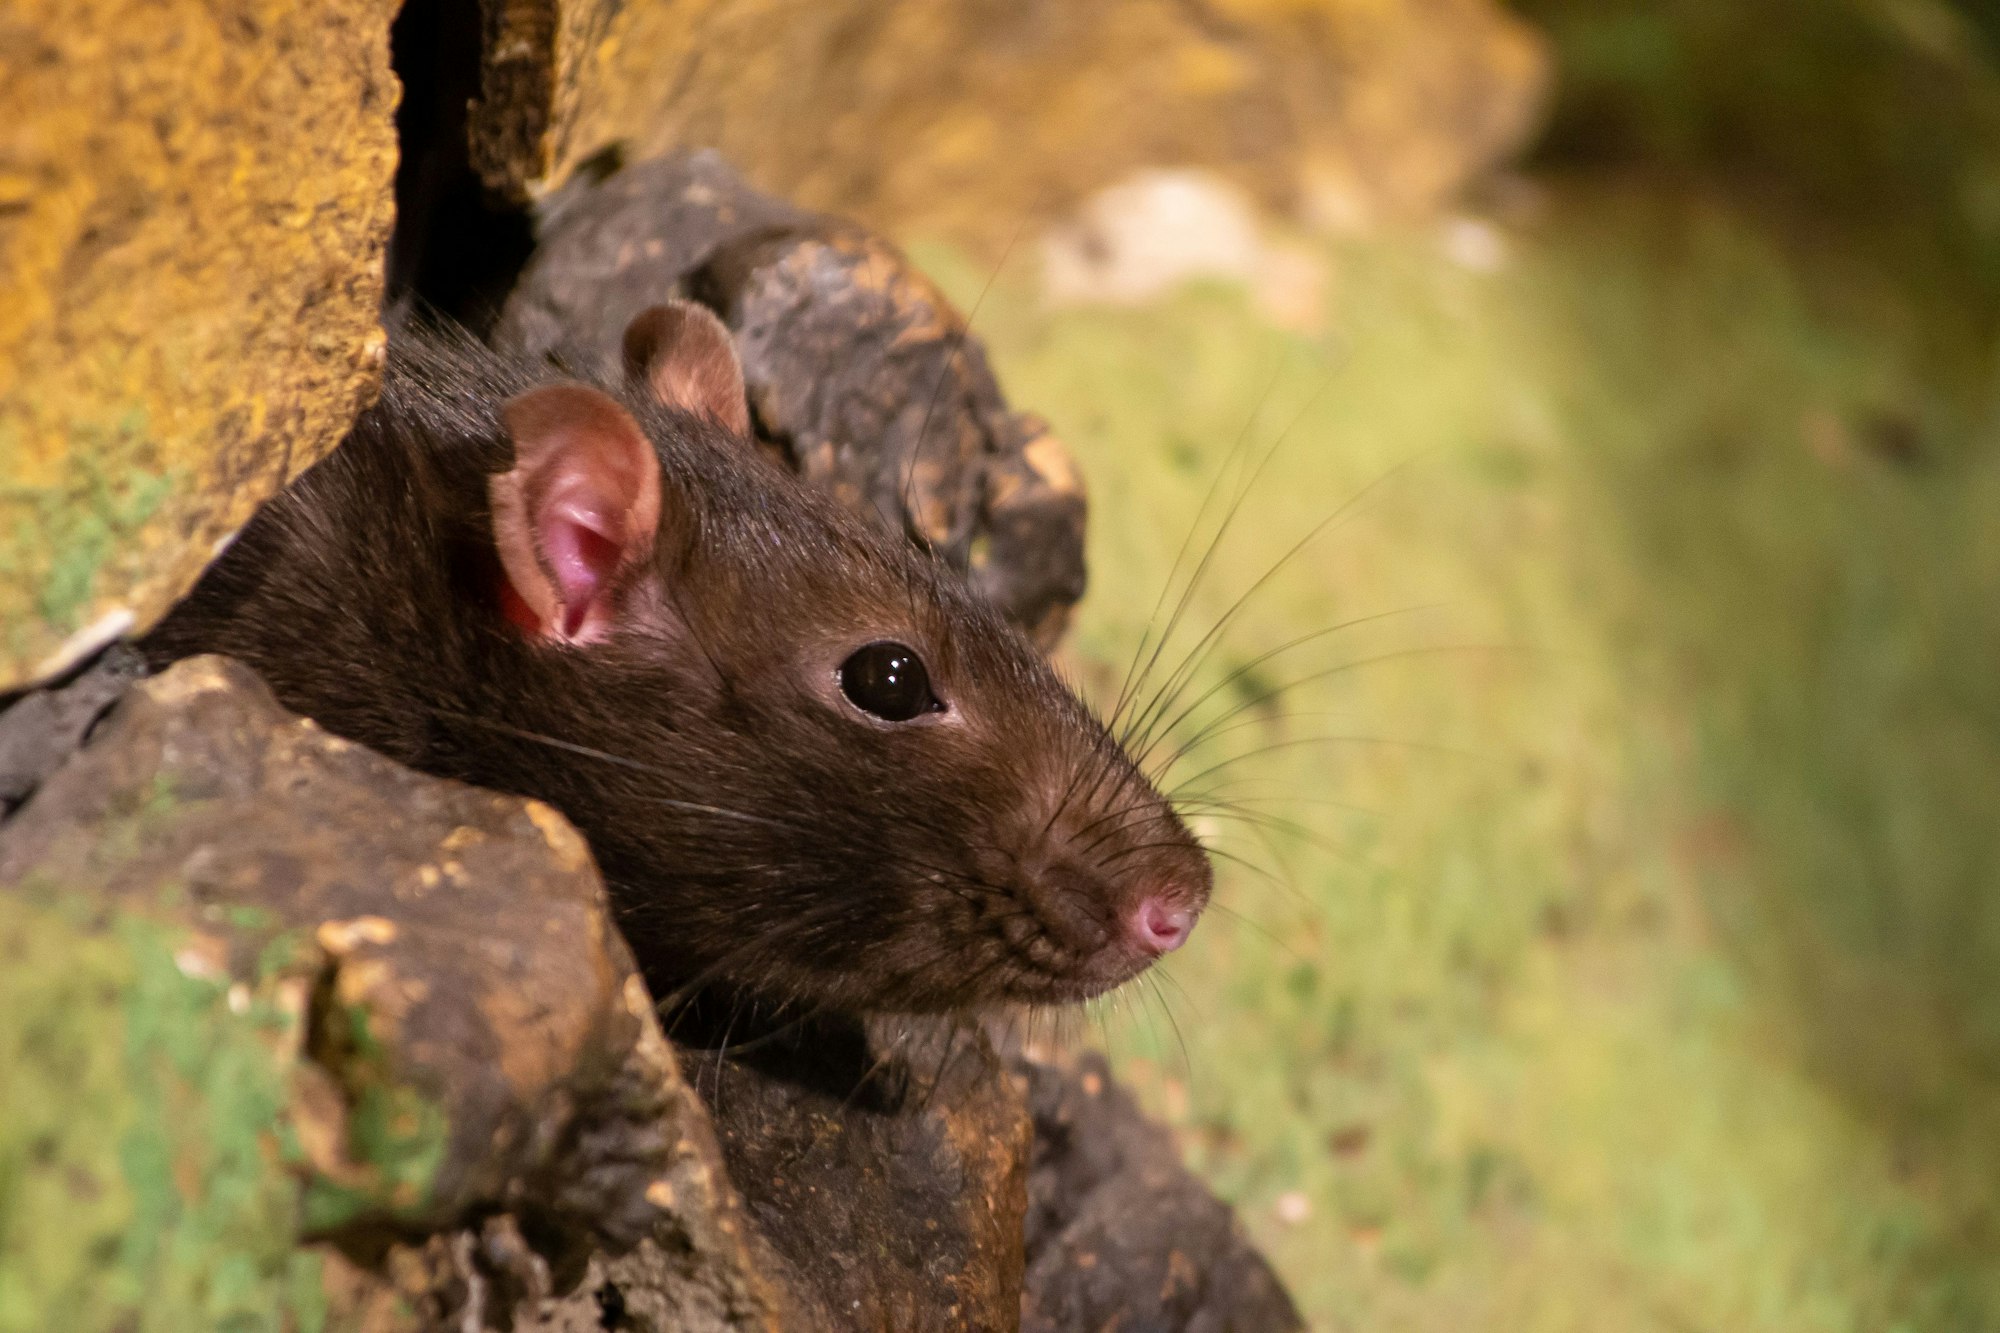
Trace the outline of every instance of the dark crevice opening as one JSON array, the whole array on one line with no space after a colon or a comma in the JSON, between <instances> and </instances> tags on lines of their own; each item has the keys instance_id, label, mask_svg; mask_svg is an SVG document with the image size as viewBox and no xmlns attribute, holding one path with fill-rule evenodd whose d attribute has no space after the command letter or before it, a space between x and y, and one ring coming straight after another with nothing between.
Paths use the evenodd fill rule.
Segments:
<instances>
[{"instance_id":1,"label":"dark crevice opening","mask_svg":"<svg viewBox=\"0 0 2000 1333\"><path fill-rule=\"evenodd\" d=\"M397 118L400 158L395 183L397 218L389 247L386 301L391 308L413 299L453 318L482 336L490 329L534 242L528 209L488 192L470 163L467 105L479 94L482 29L481 0L407 0L391 28L392 64L404 87Z\"/></svg>"}]
</instances>

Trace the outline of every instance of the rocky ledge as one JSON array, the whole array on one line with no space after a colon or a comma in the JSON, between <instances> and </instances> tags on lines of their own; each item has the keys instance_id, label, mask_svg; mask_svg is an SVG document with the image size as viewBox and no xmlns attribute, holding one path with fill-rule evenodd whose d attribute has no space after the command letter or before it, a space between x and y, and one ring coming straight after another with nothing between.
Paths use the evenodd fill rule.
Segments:
<instances>
[{"instance_id":1,"label":"rocky ledge","mask_svg":"<svg viewBox=\"0 0 2000 1333\"><path fill-rule=\"evenodd\" d=\"M670 1044L612 918L586 846L550 807L413 773L281 710L255 676L225 658L194 658L145 680L115 655L67 686L28 696L0 717L0 759L30 796L0 826L0 1152L9 1243L0 1249L0 1328L542 1329L997 1329L1028 1328L1291 1329L1298 1321L1269 1270L1099 1067L1002 1056L982 1028L945 1020L830 1023L723 1055Z\"/></svg>"}]
</instances>

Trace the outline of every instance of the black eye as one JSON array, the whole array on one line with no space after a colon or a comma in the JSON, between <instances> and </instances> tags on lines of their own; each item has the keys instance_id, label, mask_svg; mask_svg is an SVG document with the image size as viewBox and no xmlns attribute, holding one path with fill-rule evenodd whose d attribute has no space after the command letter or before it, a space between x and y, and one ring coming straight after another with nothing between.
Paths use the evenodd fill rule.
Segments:
<instances>
[{"instance_id":1,"label":"black eye","mask_svg":"<svg viewBox=\"0 0 2000 1333\"><path fill-rule=\"evenodd\" d=\"M865 645L850 656L839 669L842 692L856 707L886 721L903 722L944 708L932 691L925 666L913 649L899 643L884 641Z\"/></svg>"}]
</instances>

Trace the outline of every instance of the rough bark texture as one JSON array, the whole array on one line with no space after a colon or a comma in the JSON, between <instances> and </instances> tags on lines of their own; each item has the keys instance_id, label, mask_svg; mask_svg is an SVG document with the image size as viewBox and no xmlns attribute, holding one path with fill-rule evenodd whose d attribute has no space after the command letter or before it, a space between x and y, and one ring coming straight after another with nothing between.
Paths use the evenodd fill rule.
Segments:
<instances>
[{"instance_id":1,"label":"rough bark texture","mask_svg":"<svg viewBox=\"0 0 2000 1333\"><path fill-rule=\"evenodd\" d=\"M1090 1053L1078 1057L1016 1058L1013 1065L1025 1082L1035 1131L1026 1231L1027 1272L1023 1300L1022 1333L1063 1333L1075 1329L1172 1330L1176 1333L1291 1333L1305 1326L1275 1274L1250 1243L1230 1208L1207 1191L1184 1167L1168 1131L1146 1119L1130 1096L1115 1085L1101 1056Z\"/></svg>"},{"instance_id":2,"label":"rough bark texture","mask_svg":"<svg viewBox=\"0 0 2000 1333\"><path fill-rule=\"evenodd\" d=\"M341 0L304 7L275 1L12 0L0 19L0 480L0 689L62 670L127 629L144 628L190 585L217 546L265 498L332 447L372 392L383 343L376 318L390 222L397 84L389 68L388 30L395 0Z\"/></svg>"},{"instance_id":3,"label":"rough bark texture","mask_svg":"<svg viewBox=\"0 0 2000 1333\"><path fill-rule=\"evenodd\" d=\"M865 1024L826 1020L742 1056L719 1061L686 1053L689 1070L710 1105L725 1157L760 1233L770 1240L791 1290L808 1295L831 1327L912 1330L1010 1330L1019 1320L1030 1125L1020 1093L980 1029L940 1020L875 1019Z\"/></svg>"},{"instance_id":4,"label":"rough bark texture","mask_svg":"<svg viewBox=\"0 0 2000 1333\"><path fill-rule=\"evenodd\" d=\"M724 150L762 189L902 230L934 228L1002 243L1028 213L1054 214L1137 167L1165 164L1209 166L1238 179L1262 200L1344 222L1429 210L1518 147L1535 126L1547 80L1547 57L1534 33L1490 0L1135 0L1095 4L1042 0L998 5L977 0L890 6L863 0L518 0L489 29L484 99L472 118L476 160L490 185L524 199L543 193L613 144L636 158L697 144Z\"/></svg>"},{"instance_id":5,"label":"rough bark texture","mask_svg":"<svg viewBox=\"0 0 2000 1333\"><path fill-rule=\"evenodd\" d=\"M617 366L624 327L647 305L689 295L720 313L736 341L759 435L807 480L941 555L1046 648L1054 645L1084 589L1085 491L1067 450L1037 416L1010 411L978 343L949 301L887 242L848 223L803 212L748 187L715 153L703 152L654 159L572 185L543 207L536 252L507 303L494 340L529 356L567 354Z\"/></svg>"}]
</instances>

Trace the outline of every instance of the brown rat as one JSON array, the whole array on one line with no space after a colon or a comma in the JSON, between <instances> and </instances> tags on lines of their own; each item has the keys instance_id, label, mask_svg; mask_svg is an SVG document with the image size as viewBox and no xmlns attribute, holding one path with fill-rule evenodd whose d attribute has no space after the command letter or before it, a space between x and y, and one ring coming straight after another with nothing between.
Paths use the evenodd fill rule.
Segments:
<instances>
[{"instance_id":1,"label":"brown rat","mask_svg":"<svg viewBox=\"0 0 2000 1333\"><path fill-rule=\"evenodd\" d=\"M1084 999L1127 980L1185 939L1211 888L1207 858L1165 800L1019 632L932 558L856 517L762 456L749 438L741 375L725 329L703 308L679 303L644 311L627 331L625 382L595 385L503 358L461 334L404 328L393 340L382 396L337 451L261 512L143 648L155 663L210 650L249 662L290 708L416 768L546 800L588 837L636 954L658 993L712 986L774 1002L855 1011L950 1011L996 1002L1058 1003Z\"/></svg>"}]
</instances>

